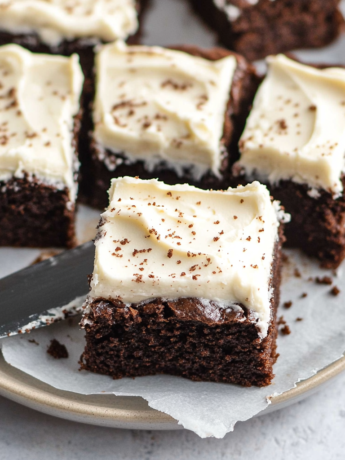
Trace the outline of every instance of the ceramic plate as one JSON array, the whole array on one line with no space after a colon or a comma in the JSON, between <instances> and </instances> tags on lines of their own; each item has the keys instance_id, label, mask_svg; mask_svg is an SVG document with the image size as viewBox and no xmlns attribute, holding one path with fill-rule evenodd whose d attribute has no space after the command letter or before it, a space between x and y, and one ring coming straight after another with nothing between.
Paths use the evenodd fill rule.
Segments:
<instances>
[{"instance_id":1,"label":"ceramic plate","mask_svg":"<svg viewBox=\"0 0 345 460\"><path fill-rule=\"evenodd\" d=\"M77 422L116 428L152 430L172 430L183 429L173 418L163 413L150 408L145 400L139 397L121 397L110 395L98 395L86 396L68 392L60 391L8 365L0 354L0 395L31 408L50 415ZM344 357L321 371L311 378L299 383L296 388L290 390L277 397L272 398L272 404L264 411L260 415L269 413L288 406L297 402L316 392L328 383L345 369L345 357Z\"/></svg>"}]
</instances>

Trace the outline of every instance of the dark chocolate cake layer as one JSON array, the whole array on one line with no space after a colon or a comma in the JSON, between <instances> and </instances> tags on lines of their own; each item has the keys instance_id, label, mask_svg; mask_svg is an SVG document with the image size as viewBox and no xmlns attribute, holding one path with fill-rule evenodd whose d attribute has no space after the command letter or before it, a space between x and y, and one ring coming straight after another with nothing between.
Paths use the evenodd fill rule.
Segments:
<instances>
[{"instance_id":1,"label":"dark chocolate cake layer","mask_svg":"<svg viewBox=\"0 0 345 460\"><path fill-rule=\"evenodd\" d=\"M305 185L295 183L291 181L282 181L276 186L269 186L273 196L283 204L287 213L291 214L291 223L285 224L285 233L287 240L286 246L300 248L308 255L319 259L323 267L334 269L338 267L345 258L345 201L344 194L337 199L334 199L331 194L321 190L319 192L320 196L316 198L309 196L308 192L309 188ZM342 181L345 188L345 178L343 177Z\"/></svg>"},{"instance_id":2,"label":"dark chocolate cake layer","mask_svg":"<svg viewBox=\"0 0 345 460\"><path fill-rule=\"evenodd\" d=\"M46 185L35 178L26 177L22 179L13 178L5 182L0 181L0 246L37 247L73 247L75 243L74 214L74 206L69 201L69 190L65 188L60 190L51 185Z\"/></svg>"},{"instance_id":3,"label":"dark chocolate cake layer","mask_svg":"<svg viewBox=\"0 0 345 460\"><path fill-rule=\"evenodd\" d=\"M221 43L227 47L236 51L250 60L257 60L269 55L300 48L316 48L324 46L333 41L339 34L344 21L338 8L339 0L300 0L296 1L286 0L273 1L269 0L259 0L254 6L242 0L231 0L224 5L233 6L236 13L232 19L215 4L215 0L190 0L193 7L203 20L217 32Z\"/></svg>"},{"instance_id":4,"label":"dark chocolate cake layer","mask_svg":"<svg viewBox=\"0 0 345 460\"><path fill-rule=\"evenodd\" d=\"M111 376L115 379L148 375L167 374L180 376L197 381L207 381L238 384L244 386L265 386L270 384L274 376L273 365L277 359L276 348L277 327L276 316L280 296L282 227L280 227L280 241L276 245L271 284L273 291L271 306L272 317L267 336L261 341L252 315L244 307L242 312L222 308L211 302L206 307L200 300L183 298L173 301L167 301L156 299L145 304L127 306L120 302L101 299L94 300L90 305L90 311L85 314L81 324L86 330L86 347L81 359L81 368L90 371Z\"/></svg>"},{"instance_id":5,"label":"dark chocolate cake layer","mask_svg":"<svg viewBox=\"0 0 345 460\"><path fill-rule=\"evenodd\" d=\"M125 153L116 153L96 145L95 141L91 141L91 152L87 146L88 140L83 139L81 153L81 173L80 196L82 201L96 208L102 209L108 204L107 192L112 178L124 176L138 176L142 179L158 178L168 184L173 185L179 183L188 183L204 189L227 189L230 185L231 165L239 158L238 141L240 137L256 91L260 81L253 66L241 56L221 48L203 49L192 46L177 46L172 49L180 50L195 56L214 61L234 55L237 61L237 67L234 75L232 87L224 122L224 128L222 142L225 148L221 169L221 177L217 177L211 173L206 173L201 179L196 180L189 169L185 167L183 175L179 175L164 160L152 170L148 171L143 161L130 162L126 157ZM92 132L93 126L90 109L84 118L83 132ZM90 87L87 96L89 103L93 99L94 89Z\"/></svg>"}]
</instances>

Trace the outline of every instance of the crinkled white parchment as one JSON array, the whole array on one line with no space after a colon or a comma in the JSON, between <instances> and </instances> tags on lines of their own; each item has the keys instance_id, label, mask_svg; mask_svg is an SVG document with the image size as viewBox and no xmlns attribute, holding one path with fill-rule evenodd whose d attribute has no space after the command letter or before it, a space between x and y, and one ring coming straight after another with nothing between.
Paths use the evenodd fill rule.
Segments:
<instances>
[{"instance_id":1,"label":"crinkled white parchment","mask_svg":"<svg viewBox=\"0 0 345 460\"><path fill-rule=\"evenodd\" d=\"M295 386L296 382L310 377L318 371L341 357L345 348L345 272L340 270L337 276L333 277L334 284L342 291L337 297L330 294L331 286L317 284L313 281L308 281L309 277L332 275L329 271L320 270L317 265L295 251L289 251L289 262L285 265L282 293L282 302L293 301L291 308L280 307L280 311L291 330L291 334L284 336L280 334L278 341L278 350L280 356L274 368L276 377L272 385L265 388L243 388L233 385L193 382L182 378L167 376L142 377L134 379L124 379L116 381L106 376L102 376L79 370L78 362L84 346L84 333L70 320L32 332L31 334L3 339L2 352L7 362L30 375L58 389L84 394L111 393L121 396L140 396L147 400L150 407L169 414L186 428L193 431L202 437L214 436L220 438L233 429L236 422L247 420L266 408L269 403L268 396L279 394ZM53 337L66 346L69 354L69 359L55 360L45 352ZM293 273L297 266L302 275L299 279ZM308 293L307 297L301 298L303 293ZM295 320L303 317L303 321ZM34 344L33 339L40 345Z\"/></svg>"}]
</instances>

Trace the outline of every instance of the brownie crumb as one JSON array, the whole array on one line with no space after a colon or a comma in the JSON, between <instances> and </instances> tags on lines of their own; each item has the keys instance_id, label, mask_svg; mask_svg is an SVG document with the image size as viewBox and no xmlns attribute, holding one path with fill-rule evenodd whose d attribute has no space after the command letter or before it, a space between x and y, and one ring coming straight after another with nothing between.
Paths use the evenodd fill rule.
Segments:
<instances>
[{"instance_id":1,"label":"brownie crumb","mask_svg":"<svg viewBox=\"0 0 345 460\"><path fill-rule=\"evenodd\" d=\"M286 325L286 322L283 316L279 317L279 318L277 322L278 325Z\"/></svg>"},{"instance_id":2,"label":"brownie crumb","mask_svg":"<svg viewBox=\"0 0 345 460\"><path fill-rule=\"evenodd\" d=\"M28 342L31 343L32 343L38 346L40 344L34 339L29 339Z\"/></svg>"},{"instance_id":3,"label":"brownie crumb","mask_svg":"<svg viewBox=\"0 0 345 460\"><path fill-rule=\"evenodd\" d=\"M296 322L300 322L304 320L302 319L304 318L298 317L296 318Z\"/></svg>"},{"instance_id":4,"label":"brownie crumb","mask_svg":"<svg viewBox=\"0 0 345 460\"><path fill-rule=\"evenodd\" d=\"M340 290L337 286L335 286L331 289L330 293L334 296L338 296L339 295L341 291Z\"/></svg>"},{"instance_id":5,"label":"brownie crumb","mask_svg":"<svg viewBox=\"0 0 345 460\"><path fill-rule=\"evenodd\" d=\"M309 295L306 293L302 293L301 296L301 298L305 298Z\"/></svg>"},{"instance_id":6,"label":"brownie crumb","mask_svg":"<svg viewBox=\"0 0 345 460\"><path fill-rule=\"evenodd\" d=\"M47 350L47 353L51 355L54 359L64 359L68 358L69 355L65 345L64 345L60 343L55 339L51 340L51 341L50 345Z\"/></svg>"},{"instance_id":7,"label":"brownie crumb","mask_svg":"<svg viewBox=\"0 0 345 460\"><path fill-rule=\"evenodd\" d=\"M294 271L294 276L297 278L301 278L301 274L299 270L296 268Z\"/></svg>"},{"instance_id":8,"label":"brownie crumb","mask_svg":"<svg viewBox=\"0 0 345 460\"><path fill-rule=\"evenodd\" d=\"M291 308L292 304L293 304L292 301L286 301L288 302L284 302L283 306L285 306L283 307L287 309Z\"/></svg>"},{"instance_id":9,"label":"brownie crumb","mask_svg":"<svg viewBox=\"0 0 345 460\"><path fill-rule=\"evenodd\" d=\"M280 332L284 335L288 335L292 332L291 331L285 320L283 316L281 316L278 320L277 322L278 326L283 326L280 330Z\"/></svg>"},{"instance_id":10,"label":"brownie crumb","mask_svg":"<svg viewBox=\"0 0 345 460\"><path fill-rule=\"evenodd\" d=\"M316 283L322 285L332 285L333 282L331 277L325 276L323 278L317 277L316 279Z\"/></svg>"},{"instance_id":11,"label":"brownie crumb","mask_svg":"<svg viewBox=\"0 0 345 460\"><path fill-rule=\"evenodd\" d=\"M286 325L280 330L283 335L287 335L291 334L291 330L288 325Z\"/></svg>"}]
</instances>

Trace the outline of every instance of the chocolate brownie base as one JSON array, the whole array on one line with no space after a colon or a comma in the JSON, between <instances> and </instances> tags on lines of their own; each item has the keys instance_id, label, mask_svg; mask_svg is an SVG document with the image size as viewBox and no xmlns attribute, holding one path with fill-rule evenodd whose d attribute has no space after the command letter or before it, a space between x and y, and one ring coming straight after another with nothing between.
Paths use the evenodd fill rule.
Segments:
<instances>
[{"instance_id":1,"label":"chocolate brownie base","mask_svg":"<svg viewBox=\"0 0 345 460\"><path fill-rule=\"evenodd\" d=\"M276 247L272 275L273 296L271 300L272 317L267 336L261 341L252 314L241 305L242 312L231 309L225 309L212 302L207 306L195 298L183 298L173 301L156 299L142 305L134 304L128 306L119 301L96 299L90 305L90 309L84 316L80 325L86 329L86 347L81 359L81 368L92 372L109 375L115 379L160 374L167 374L180 376L196 381L205 381L238 384L244 386L265 386L270 384L274 376L273 365L277 359L276 348L277 327L276 314L279 303L281 275L281 243L283 238L281 227L280 240Z\"/></svg>"},{"instance_id":2,"label":"chocolate brownie base","mask_svg":"<svg viewBox=\"0 0 345 460\"><path fill-rule=\"evenodd\" d=\"M286 243L288 247L293 247L302 249L308 256L315 257L321 261L321 265L325 268L336 269L345 258L345 199L344 194L337 199L333 199L332 195L324 191L319 191L320 195L318 198L311 197L308 193L309 188L305 185L295 183L291 181L282 181L276 186L269 186L271 192L275 199L280 201L285 208L286 212L291 214L291 222L285 225ZM345 189L345 180L344 176L342 180Z\"/></svg>"},{"instance_id":3,"label":"chocolate brownie base","mask_svg":"<svg viewBox=\"0 0 345 460\"><path fill-rule=\"evenodd\" d=\"M227 189L230 185L231 165L239 158L238 143L256 91L260 82L259 78L253 66L246 61L243 57L221 48L215 48L207 50L192 46L181 46L172 48L200 57L211 60L217 60L233 55L237 58L237 67L225 116L224 127L222 142L225 148L221 169L221 177L217 177L210 172L205 174L201 179L196 180L191 172L191 168L185 168L181 176L165 162L161 161L153 170L148 170L143 161L130 162L124 152L115 153L107 149L103 149L91 140L91 152L87 146L87 141L83 140L82 157L80 195L83 202L99 209L104 208L108 203L108 197L107 193L112 178L124 176L137 176L143 179L157 178L170 185L181 183L187 183L203 189ZM84 119L84 131L92 132L93 124L90 115L87 120Z\"/></svg>"},{"instance_id":4,"label":"chocolate brownie base","mask_svg":"<svg viewBox=\"0 0 345 460\"><path fill-rule=\"evenodd\" d=\"M267 0L260 0L254 5L249 5L241 0L232 0L229 4L239 8L240 15L230 22L228 16L215 5L215 0L189 0L195 10L207 24L217 31L221 44L243 55L250 60L257 60L269 55L300 48L316 48L324 46L333 41L339 34L344 21L342 16L338 9L339 0L300 0L296 1L286 0L273 1Z\"/></svg>"},{"instance_id":5,"label":"chocolate brownie base","mask_svg":"<svg viewBox=\"0 0 345 460\"><path fill-rule=\"evenodd\" d=\"M73 247L75 243L74 218L74 205L67 206L69 199L69 192L67 188L60 190L53 186L44 184L36 178L26 176L22 179L13 178L5 182L0 180L0 246L37 247Z\"/></svg>"}]
</instances>

